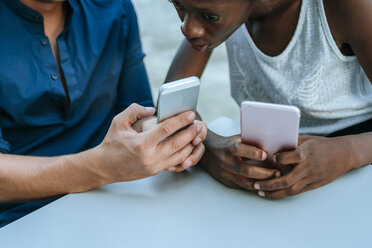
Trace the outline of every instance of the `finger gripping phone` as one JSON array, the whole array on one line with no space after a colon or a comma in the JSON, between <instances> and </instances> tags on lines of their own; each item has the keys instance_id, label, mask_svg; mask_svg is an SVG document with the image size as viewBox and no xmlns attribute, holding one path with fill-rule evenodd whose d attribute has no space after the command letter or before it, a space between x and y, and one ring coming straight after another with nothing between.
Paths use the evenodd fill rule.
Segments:
<instances>
[{"instance_id":1,"label":"finger gripping phone","mask_svg":"<svg viewBox=\"0 0 372 248\"><path fill-rule=\"evenodd\" d=\"M159 92L157 103L157 121L158 123L164 120L181 113L189 110L196 111L198 100L200 88L200 81L198 77L193 76L187 78L164 84L160 87Z\"/></svg>"},{"instance_id":2,"label":"finger gripping phone","mask_svg":"<svg viewBox=\"0 0 372 248\"><path fill-rule=\"evenodd\" d=\"M258 147L266 151L269 159L276 153L281 151L292 150L296 148L298 140L300 119L300 111L297 107L288 105L266 103L249 101L244 101L241 105L241 137L242 143Z\"/></svg>"}]
</instances>

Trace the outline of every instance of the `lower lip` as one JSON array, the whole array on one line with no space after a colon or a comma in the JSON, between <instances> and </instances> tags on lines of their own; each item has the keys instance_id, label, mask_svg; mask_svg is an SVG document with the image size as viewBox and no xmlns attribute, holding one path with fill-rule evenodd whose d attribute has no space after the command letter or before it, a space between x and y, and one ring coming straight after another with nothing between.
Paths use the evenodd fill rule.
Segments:
<instances>
[{"instance_id":1,"label":"lower lip","mask_svg":"<svg viewBox=\"0 0 372 248\"><path fill-rule=\"evenodd\" d=\"M207 44L205 45L201 45L203 46L197 45L192 45L194 49L198 50L202 52L204 52L208 49L209 45Z\"/></svg>"}]
</instances>

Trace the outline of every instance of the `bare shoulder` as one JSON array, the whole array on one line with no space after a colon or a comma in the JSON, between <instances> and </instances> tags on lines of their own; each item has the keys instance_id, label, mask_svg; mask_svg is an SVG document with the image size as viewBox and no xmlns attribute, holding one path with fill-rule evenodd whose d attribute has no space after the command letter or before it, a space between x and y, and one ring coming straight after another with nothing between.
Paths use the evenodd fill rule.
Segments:
<instances>
[{"instance_id":1,"label":"bare shoulder","mask_svg":"<svg viewBox=\"0 0 372 248\"><path fill-rule=\"evenodd\" d=\"M372 0L357 0L353 1L349 0L323 0L329 25L334 39L340 48L345 47L353 53L351 54L356 56L360 64L372 83L372 28L370 28L372 25Z\"/></svg>"},{"instance_id":2,"label":"bare shoulder","mask_svg":"<svg viewBox=\"0 0 372 248\"><path fill-rule=\"evenodd\" d=\"M370 28L372 23L372 0L359 0L355 1L345 0L323 0L326 11L327 19L337 41L345 43L353 43L354 40L366 35L372 34L372 29Z\"/></svg>"}]
</instances>

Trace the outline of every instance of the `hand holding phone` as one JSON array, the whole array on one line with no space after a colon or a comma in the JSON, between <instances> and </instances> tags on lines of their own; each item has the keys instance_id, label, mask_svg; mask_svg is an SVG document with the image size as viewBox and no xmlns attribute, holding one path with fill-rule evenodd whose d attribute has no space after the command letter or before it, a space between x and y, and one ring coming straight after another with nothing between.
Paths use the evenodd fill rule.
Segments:
<instances>
[{"instance_id":1,"label":"hand holding phone","mask_svg":"<svg viewBox=\"0 0 372 248\"><path fill-rule=\"evenodd\" d=\"M187 111L192 111L196 112L197 105L200 87L200 81L198 77L191 77L164 84L160 87L157 104L157 122L159 123L174 116ZM204 146L201 142L205 140L207 132L206 125L199 121L195 121L194 124L200 128L199 133L192 143L194 150L187 160L188 162L170 169L169 171L180 172L189 167L196 164L201 158L204 152ZM178 130L174 135L190 127L193 124L191 123Z\"/></svg>"},{"instance_id":2,"label":"hand holding phone","mask_svg":"<svg viewBox=\"0 0 372 248\"><path fill-rule=\"evenodd\" d=\"M191 77L183 79L163 84L159 90L157 105L157 116L150 117L143 120L138 121L133 127L137 132L143 132L155 127L157 123L186 111L190 110L195 112L196 110L198 99L200 86L200 82L199 78L195 77Z\"/></svg>"}]
</instances>

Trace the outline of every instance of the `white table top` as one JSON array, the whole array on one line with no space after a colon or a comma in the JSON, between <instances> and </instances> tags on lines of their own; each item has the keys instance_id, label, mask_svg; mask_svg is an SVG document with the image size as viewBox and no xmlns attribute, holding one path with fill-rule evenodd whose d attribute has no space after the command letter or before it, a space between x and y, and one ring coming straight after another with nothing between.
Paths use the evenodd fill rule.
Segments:
<instances>
[{"instance_id":1,"label":"white table top","mask_svg":"<svg viewBox=\"0 0 372 248\"><path fill-rule=\"evenodd\" d=\"M70 194L24 217L0 230L0 247L8 248L19 247L55 248L96 247L204 247L351 247L372 247L371 227L372 219L370 211L372 207L372 199L369 187L371 183L372 167L368 166L347 174L334 182L321 188L290 198L274 201L260 198L254 194L246 191L230 189L217 182L199 168L193 168L181 174L163 173L151 178L133 182L112 184L90 192L78 194Z\"/></svg>"}]
</instances>

